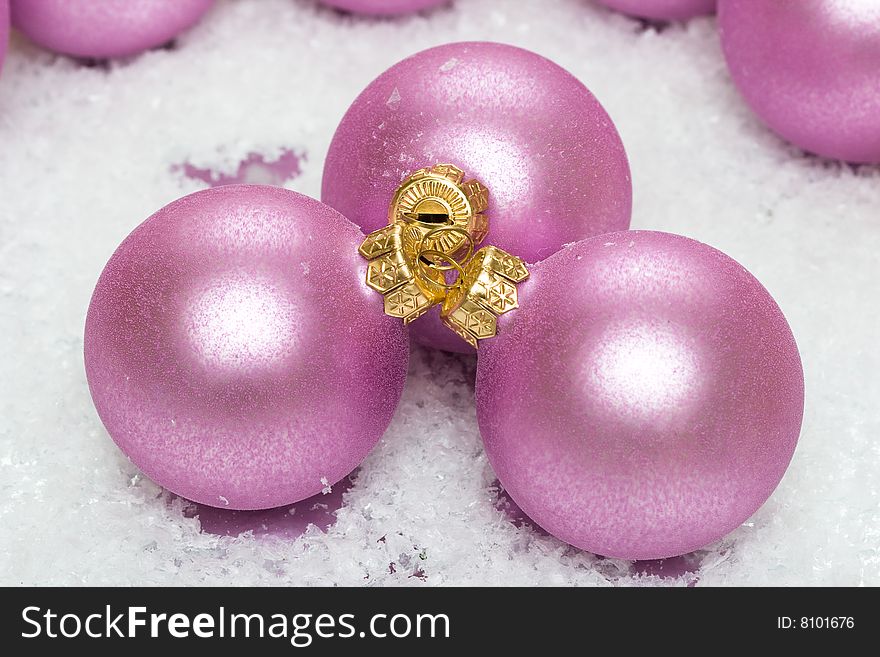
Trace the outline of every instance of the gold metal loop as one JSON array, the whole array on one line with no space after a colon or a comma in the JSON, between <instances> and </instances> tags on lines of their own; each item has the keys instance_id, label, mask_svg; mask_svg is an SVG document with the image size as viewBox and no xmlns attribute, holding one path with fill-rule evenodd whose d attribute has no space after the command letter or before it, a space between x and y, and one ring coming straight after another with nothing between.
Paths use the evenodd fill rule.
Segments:
<instances>
[{"instance_id":1,"label":"gold metal loop","mask_svg":"<svg viewBox=\"0 0 880 657\"><path fill-rule=\"evenodd\" d=\"M426 249L421 251L417 260L418 266L423 272L425 267L430 267L438 271L450 271L455 270L458 272L458 276L454 282L450 284L445 282L441 283L426 276L432 285L448 290L457 288L465 275L464 267L459 262L449 255L441 251L433 249ZM439 258L449 263L449 266L441 267L425 261L422 256L428 255Z\"/></svg>"},{"instance_id":2,"label":"gold metal loop","mask_svg":"<svg viewBox=\"0 0 880 657\"><path fill-rule=\"evenodd\" d=\"M430 253L435 257L440 257L451 265L443 266L428 262L431 267L438 271L444 272L456 269L460 272L462 271L462 263L466 264L472 256L476 247L476 243L472 235L466 230L460 227L454 226L443 226L433 229L425 233L421 238L416 249L416 259L422 264L422 257ZM467 253L463 258L455 258L456 252L448 253L435 249L426 249L425 244L432 237L442 232L447 232L457 234L463 237L466 241ZM456 250L461 251L461 247ZM452 265L453 261L456 265Z\"/></svg>"}]
</instances>

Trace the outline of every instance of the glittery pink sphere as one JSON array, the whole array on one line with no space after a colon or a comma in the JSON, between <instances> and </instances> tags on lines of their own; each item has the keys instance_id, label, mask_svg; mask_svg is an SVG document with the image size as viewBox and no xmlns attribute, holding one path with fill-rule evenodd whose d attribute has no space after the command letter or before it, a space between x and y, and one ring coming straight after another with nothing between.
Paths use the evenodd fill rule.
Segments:
<instances>
[{"instance_id":1,"label":"glittery pink sphere","mask_svg":"<svg viewBox=\"0 0 880 657\"><path fill-rule=\"evenodd\" d=\"M733 80L751 107L768 126L788 141L808 151L830 158L859 163L880 161L880 0L807 0L768 2L753 0L719 0L719 23L723 48Z\"/></svg>"},{"instance_id":2,"label":"glittery pink sphere","mask_svg":"<svg viewBox=\"0 0 880 657\"><path fill-rule=\"evenodd\" d=\"M13 25L39 45L53 51L75 56L97 58L123 57L165 44L181 32L195 24L213 4L213 0L11 0Z\"/></svg>"},{"instance_id":3,"label":"glittery pink sphere","mask_svg":"<svg viewBox=\"0 0 880 657\"><path fill-rule=\"evenodd\" d=\"M601 233L628 228L631 210L631 183L627 159L620 137L605 110L583 84L555 63L526 50L495 43L456 43L425 50L395 65L370 84L347 111L331 143L324 170L322 199L368 232L386 225L390 200L401 181L414 170L437 163L453 163L488 186L490 194L488 242L532 262L548 257L564 244ZM425 344L444 347L433 336L439 335L457 351L467 351L471 348L427 316L410 325L415 339Z\"/></svg>"},{"instance_id":4,"label":"glittery pink sphere","mask_svg":"<svg viewBox=\"0 0 880 657\"><path fill-rule=\"evenodd\" d=\"M360 14L380 16L398 15L416 12L442 4L451 2L448 0L320 0L326 5L349 12Z\"/></svg>"},{"instance_id":5,"label":"glittery pink sphere","mask_svg":"<svg viewBox=\"0 0 880 657\"><path fill-rule=\"evenodd\" d=\"M715 10L716 0L596 0L601 4L613 10L633 16L652 20L675 21L687 20L696 16L712 14Z\"/></svg>"},{"instance_id":6,"label":"glittery pink sphere","mask_svg":"<svg viewBox=\"0 0 880 657\"><path fill-rule=\"evenodd\" d=\"M516 503L539 525L565 542L604 556L632 559L662 558L694 551L724 536L752 515L771 494L785 471L797 443L803 411L803 372L793 335L777 304L755 278L728 256L696 241L662 232L625 231L581 241L533 267L531 277L520 285L520 308L499 318L499 335L480 345L476 390L480 430L497 476Z\"/></svg>"},{"instance_id":7,"label":"glittery pink sphere","mask_svg":"<svg viewBox=\"0 0 880 657\"><path fill-rule=\"evenodd\" d=\"M111 437L146 475L179 495L204 504L237 509L260 509L293 503L317 493L351 472L374 446L388 426L402 391L407 367L407 337L399 322L384 315L381 298L365 285L366 262L356 252L363 235L334 210L314 200L277 187L225 186L192 194L170 204L141 224L117 249L101 275L90 304L85 331L85 366L94 403Z\"/></svg>"},{"instance_id":8,"label":"glittery pink sphere","mask_svg":"<svg viewBox=\"0 0 880 657\"><path fill-rule=\"evenodd\" d=\"M8 42L9 32L9 9L8 0L0 0L0 70L2 67Z\"/></svg>"}]
</instances>

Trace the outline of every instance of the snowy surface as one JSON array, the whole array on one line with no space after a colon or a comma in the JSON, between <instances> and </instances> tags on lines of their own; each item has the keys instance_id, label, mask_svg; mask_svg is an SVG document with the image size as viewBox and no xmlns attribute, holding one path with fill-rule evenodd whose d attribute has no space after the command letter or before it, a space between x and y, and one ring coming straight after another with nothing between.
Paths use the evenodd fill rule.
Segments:
<instances>
[{"instance_id":1,"label":"snowy surface","mask_svg":"<svg viewBox=\"0 0 880 657\"><path fill-rule=\"evenodd\" d=\"M349 18L304 0L222 0L203 22L171 47L108 66L86 66L46 53L14 37L0 87L0 584L317 584L364 585L543 584L559 585L880 584L880 355L876 335L880 322L880 168L841 166L805 156L767 132L747 110L728 81L711 17L657 31L579 0L464 0L424 15L391 22ZM318 196L324 152L345 108L371 79L405 55L442 42L477 39L505 41L540 52L572 71L594 91L616 122L630 155L635 197L633 227L674 231L705 241L738 259L770 289L789 318L802 350L807 382L805 427L791 468L773 498L745 525L706 551L658 564L604 560L571 548L529 526L499 494L479 440L472 397L474 359L416 350L404 399L385 439L361 467L351 488L277 512L223 517L172 498L140 475L107 437L90 402L82 365L82 330L87 303L98 274L121 239L154 210L213 179L235 179L241 161L257 162L251 179L285 178L290 188ZM288 522L305 512L318 524L303 531ZM281 174L261 164L282 157Z\"/></svg>"}]
</instances>

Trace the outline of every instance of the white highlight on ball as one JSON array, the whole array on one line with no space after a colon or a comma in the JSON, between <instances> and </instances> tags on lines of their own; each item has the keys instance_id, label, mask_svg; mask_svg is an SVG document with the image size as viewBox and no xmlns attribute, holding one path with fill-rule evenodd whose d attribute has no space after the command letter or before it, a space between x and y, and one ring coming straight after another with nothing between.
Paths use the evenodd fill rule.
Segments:
<instances>
[{"instance_id":1,"label":"white highlight on ball","mask_svg":"<svg viewBox=\"0 0 880 657\"><path fill-rule=\"evenodd\" d=\"M296 329L298 312L288 295L268 280L261 280L248 273L230 275L215 282L200 293L186 315L186 329L192 346L205 365L224 368L238 368L252 364L267 364L286 360L297 341Z\"/></svg>"},{"instance_id":2,"label":"white highlight on ball","mask_svg":"<svg viewBox=\"0 0 880 657\"><path fill-rule=\"evenodd\" d=\"M698 384L699 358L692 347L685 342L681 333L667 323L660 321L631 323L609 327L594 346L594 353L588 361L594 363L589 373L590 387L601 392L602 399L627 415L640 418L662 414L692 397Z\"/></svg>"}]
</instances>

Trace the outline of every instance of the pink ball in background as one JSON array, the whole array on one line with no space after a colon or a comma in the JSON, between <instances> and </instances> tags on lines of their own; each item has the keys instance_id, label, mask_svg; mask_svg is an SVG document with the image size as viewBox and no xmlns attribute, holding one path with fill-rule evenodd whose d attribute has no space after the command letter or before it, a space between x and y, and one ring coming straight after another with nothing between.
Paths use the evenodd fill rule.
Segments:
<instances>
[{"instance_id":1,"label":"pink ball in background","mask_svg":"<svg viewBox=\"0 0 880 657\"><path fill-rule=\"evenodd\" d=\"M869 0L804 0L781 2L761 2L749 0L719 0L719 21L722 45L733 80L751 107L772 130L799 147L825 157L859 163L880 162L880 2Z\"/></svg>"},{"instance_id":2,"label":"pink ball in background","mask_svg":"<svg viewBox=\"0 0 880 657\"><path fill-rule=\"evenodd\" d=\"M496 43L455 43L422 51L389 68L362 92L345 115L330 145L324 169L322 199L368 232L385 226L390 202L399 183L414 170L438 163L453 163L489 188L489 233L486 241L532 262L548 257L566 243L629 226L631 210L631 180L624 146L608 114L581 81L554 63L527 50ZM473 349L442 326L435 312L410 325L417 342L461 352Z\"/></svg>"},{"instance_id":3,"label":"pink ball in background","mask_svg":"<svg viewBox=\"0 0 880 657\"><path fill-rule=\"evenodd\" d=\"M405 382L408 344L400 322L384 315L382 299L365 285L366 262L356 252L363 235L337 212L313 199L276 187L234 185L195 193L168 205L135 229L116 250L100 277L89 308L85 331L85 366L93 401L110 436L147 476L181 496L208 505L238 509L258 509L290 504L315 494L350 473L376 444L391 420Z\"/></svg>"},{"instance_id":4,"label":"pink ball in background","mask_svg":"<svg viewBox=\"0 0 880 657\"><path fill-rule=\"evenodd\" d=\"M716 0L596 0L601 4L613 10L633 16L652 20L673 21L687 20L693 17L715 13Z\"/></svg>"},{"instance_id":5,"label":"pink ball in background","mask_svg":"<svg viewBox=\"0 0 880 657\"><path fill-rule=\"evenodd\" d=\"M399 15L416 12L450 2L450 0L320 0L324 4L341 10L359 14L381 16Z\"/></svg>"},{"instance_id":6,"label":"pink ball in background","mask_svg":"<svg viewBox=\"0 0 880 657\"><path fill-rule=\"evenodd\" d=\"M8 0L0 0L0 70L2 67L8 42L9 32L9 9Z\"/></svg>"},{"instance_id":7,"label":"pink ball in background","mask_svg":"<svg viewBox=\"0 0 880 657\"><path fill-rule=\"evenodd\" d=\"M771 494L785 471L797 443L803 411L804 380L798 349L786 320L769 293L741 265L713 248L683 237L659 232L626 231L581 241L533 267L531 277L519 286L520 308L499 318L499 335L480 345L476 389L479 425L492 466L511 498L541 527L570 544L604 556L632 559L663 558L690 552L721 538L751 516Z\"/></svg>"},{"instance_id":8,"label":"pink ball in background","mask_svg":"<svg viewBox=\"0 0 880 657\"><path fill-rule=\"evenodd\" d=\"M194 25L213 4L213 0L11 0L13 25L39 45L53 51L74 56L102 59L127 56L165 44L181 32Z\"/></svg>"}]
</instances>

